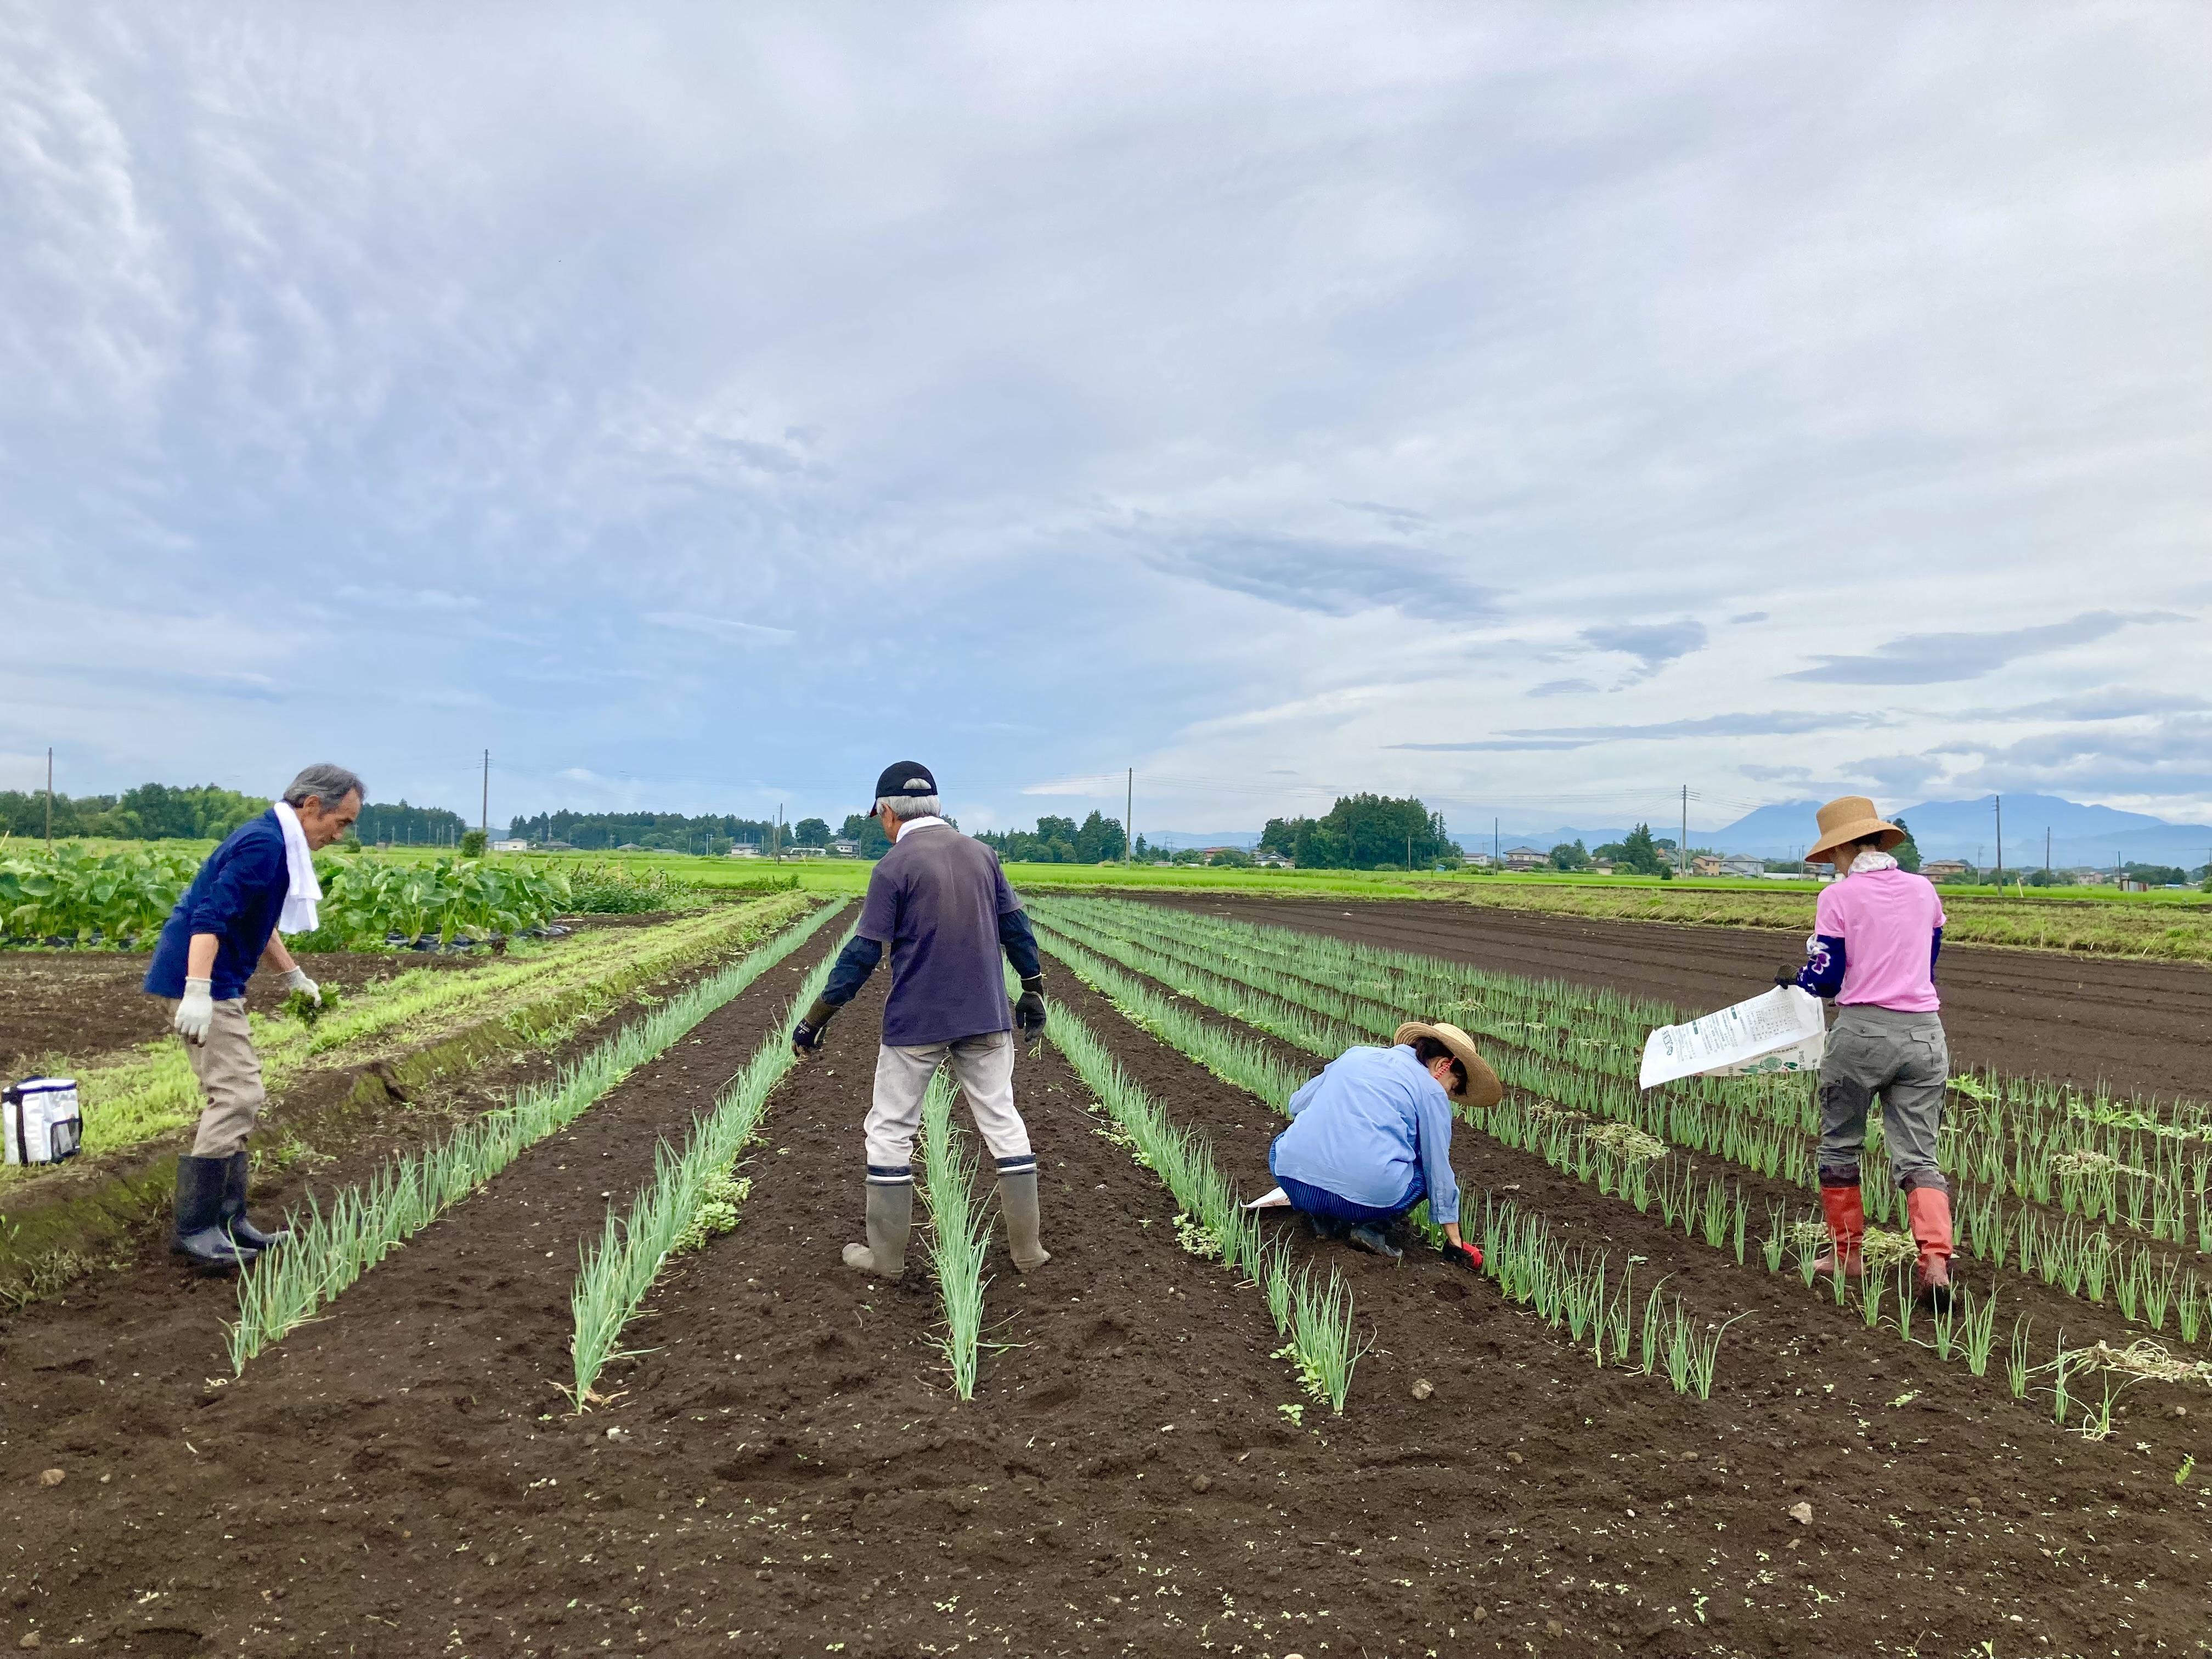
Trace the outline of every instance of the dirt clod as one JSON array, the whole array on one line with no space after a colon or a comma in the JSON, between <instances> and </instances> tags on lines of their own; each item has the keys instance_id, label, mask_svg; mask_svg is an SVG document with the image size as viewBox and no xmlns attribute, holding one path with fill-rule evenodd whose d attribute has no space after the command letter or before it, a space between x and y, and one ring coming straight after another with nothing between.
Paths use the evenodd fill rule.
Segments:
<instances>
[{"instance_id":1,"label":"dirt clod","mask_svg":"<svg viewBox=\"0 0 2212 1659\"><path fill-rule=\"evenodd\" d=\"M1791 1518L1802 1525L1810 1526L1813 1517L1813 1510L1809 1502L1802 1501L1790 1507L1787 1512Z\"/></svg>"},{"instance_id":2,"label":"dirt clod","mask_svg":"<svg viewBox=\"0 0 2212 1659\"><path fill-rule=\"evenodd\" d=\"M1423 1378L1415 1381L1411 1387L1410 1392L1413 1398L1417 1401L1425 1401L1434 1394L1434 1386L1428 1379Z\"/></svg>"},{"instance_id":3,"label":"dirt clod","mask_svg":"<svg viewBox=\"0 0 2212 1659\"><path fill-rule=\"evenodd\" d=\"M1522 1465L1524 1460L1520 1453L1509 1450L1505 1455L1507 1462L1512 1465L1518 1466Z\"/></svg>"},{"instance_id":4,"label":"dirt clod","mask_svg":"<svg viewBox=\"0 0 2212 1659\"><path fill-rule=\"evenodd\" d=\"M39 1477L39 1483L45 1487L58 1486L66 1480L66 1474L62 1468L50 1468L42 1471Z\"/></svg>"},{"instance_id":5,"label":"dirt clod","mask_svg":"<svg viewBox=\"0 0 2212 1659\"><path fill-rule=\"evenodd\" d=\"M1210 1477L1203 1474L1194 1475L1190 1482L1190 1488L1195 1493L1203 1493L1209 1490L1212 1483Z\"/></svg>"}]
</instances>

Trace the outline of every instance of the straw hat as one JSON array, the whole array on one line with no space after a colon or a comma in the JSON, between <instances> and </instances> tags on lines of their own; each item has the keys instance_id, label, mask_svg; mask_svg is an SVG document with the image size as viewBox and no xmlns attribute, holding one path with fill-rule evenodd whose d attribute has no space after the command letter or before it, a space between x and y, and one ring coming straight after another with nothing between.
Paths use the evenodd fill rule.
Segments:
<instances>
[{"instance_id":1,"label":"straw hat","mask_svg":"<svg viewBox=\"0 0 2212 1659\"><path fill-rule=\"evenodd\" d=\"M1879 817L1870 798L1843 796L1818 809L1819 836L1814 847L1804 855L1807 863L1833 862L1823 855L1844 844L1879 834L1881 850L1888 851L1906 839L1907 831Z\"/></svg>"},{"instance_id":2,"label":"straw hat","mask_svg":"<svg viewBox=\"0 0 2212 1659\"><path fill-rule=\"evenodd\" d=\"M1496 1074L1482 1057L1469 1035L1456 1025L1447 1023L1406 1022L1399 1026L1393 1036L1393 1045L1410 1045L1417 1037L1428 1036L1443 1044L1463 1066L1468 1076L1467 1087L1454 1097L1467 1106L1480 1110L1493 1106L1503 1097L1503 1087Z\"/></svg>"}]
</instances>

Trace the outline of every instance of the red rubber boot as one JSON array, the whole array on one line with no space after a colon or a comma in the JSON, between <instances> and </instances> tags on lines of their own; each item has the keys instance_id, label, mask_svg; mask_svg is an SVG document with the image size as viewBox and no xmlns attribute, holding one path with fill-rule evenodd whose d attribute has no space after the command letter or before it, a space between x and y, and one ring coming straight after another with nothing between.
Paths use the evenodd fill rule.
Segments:
<instances>
[{"instance_id":1,"label":"red rubber boot","mask_svg":"<svg viewBox=\"0 0 2212 1659\"><path fill-rule=\"evenodd\" d=\"M1830 1240L1829 1248L1814 1263L1816 1278L1835 1275L1840 1261L1842 1273L1847 1279L1857 1279L1864 1274L1862 1246L1866 1227L1861 1187L1822 1185L1820 1196Z\"/></svg>"},{"instance_id":2,"label":"red rubber boot","mask_svg":"<svg viewBox=\"0 0 2212 1659\"><path fill-rule=\"evenodd\" d=\"M1918 1250L1918 1282L1923 1298L1940 1312L1948 1308L1951 1295L1950 1260L1954 1252L1953 1221L1948 1194L1945 1189L1933 1186L1915 1188L1905 1194L1911 1230Z\"/></svg>"}]
</instances>

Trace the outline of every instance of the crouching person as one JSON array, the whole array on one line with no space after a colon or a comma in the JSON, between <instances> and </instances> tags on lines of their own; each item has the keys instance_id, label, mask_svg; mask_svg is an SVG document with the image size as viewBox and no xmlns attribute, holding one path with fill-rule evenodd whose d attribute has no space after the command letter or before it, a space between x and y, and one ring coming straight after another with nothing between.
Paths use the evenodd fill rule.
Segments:
<instances>
[{"instance_id":1,"label":"crouching person","mask_svg":"<svg viewBox=\"0 0 2212 1659\"><path fill-rule=\"evenodd\" d=\"M363 787L356 775L337 766L318 765L303 769L270 811L236 830L205 861L166 921L143 986L147 993L167 1000L205 1102L190 1152L179 1158L172 1249L207 1267L238 1267L284 1238L257 1228L246 1216L249 1156L246 1145L265 1102L260 1068L252 1044L244 992L258 963L269 965L289 988L320 1000L319 989L295 963L277 933L313 931L320 895L310 854L336 842L359 816Z\"/></svg>"},{"instance_id":2,"label":"crouching person","mask_svg":"<svg viewBox=\"0 0 2212 1659\"><path fill-rule=\"evenodd\" d=\"M1270 1147L1269 1169L1284 1193L1320 1237L1345 1237L1358 1248L1395 1260L1403 1248L1391 1235L1408 1212L1425 1197L1431 1217L1445 1232L1449 1249L1479 1267L1481 1255L1462 1238L1459 1224L1459 1191L1449 1161L1455 1107L1486 1109L1502 1098L1502 1085L1467 1033L1453 1024L1410 1022L1397 1028L1391 1048L1361 1046L1348 1050L1296 1092L1288 1104L1292 1121Z\"/></svg>"}]
</instances>

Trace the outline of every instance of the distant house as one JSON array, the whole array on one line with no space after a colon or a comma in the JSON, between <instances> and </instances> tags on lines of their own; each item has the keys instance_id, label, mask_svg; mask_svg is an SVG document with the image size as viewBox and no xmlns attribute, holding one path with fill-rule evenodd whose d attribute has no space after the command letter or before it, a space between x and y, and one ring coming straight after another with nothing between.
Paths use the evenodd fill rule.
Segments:
<instances>
[{"instance_id":1,"label":"distant house","mask_svg":"<svg viewBox=\"0 0 2212 1659\"><path fill-rule=\"evenodd\" d=\"M526 852L529 850L529 843L526 839L511 838L490 842L489 851L504 853L515 852Z\"/></svg>"},{"instance_id":2,"label":"distant house","mask_svg":"<svg viewBox=\"0 0 2212 1659\"><path fill-rule=\"evenodd\" d=\"M1729 855L1718 858L1717 874L1726 877L1761 878L1766 872L1765 860L1747 855Z\"/></svg>"},{"instance_id":3,"label":"distant house","mask_svg":"<svg viewBox=\"0 0 2212 1659\"><path fill-rule=\"evenodd\" d=\"M1475 852L1465 854L1465 862L1471 866L1485 868L1490 867L1498 861L1490 853Z\"/></svg>"},{"instance_id":4,"label":"distant house","mask_svg":"<svg viewBox=\"0 0 2212 1659\"><path fill-rule=\"evenodd\" d=\"M855 841L843 837L836 837L828 842L826 850L830 857L844 859L857 858L860 854L860 844Z\"/></svg>"},{"instance_id":5,"label":"distant house","mask_svg":"<svg viewBox=\"0 0 2212 1659\"><path fill-rule=\"evenodd\" d=\"M1255 855L1255 863L1258 867L1273 869L1295 869L1294 862L1290 859L1273 850L1258 852Z\"/></svg>"},{"instance_id":6,"label":"distant house","mask_svg":"<svg viewBox=\"0 0 2212 1659\"><path fill-rule=\"evenodd\" d=\"M1948 859L1923 860L1920 873L1931 881L1949 879L1972 873L1972 867L1963 860Z\"/></svg>"},{"instance_id":7,"label":"distant house","mask_svg":"<svg viewBox=\"0 0 2212 1659\"><path fill-rule=\"evenodd\" d=\"M753 843L738 843L732 845L726 854L730 859L757 860L763 856L762 848Z\"/></svg>"},{"instance_id":8,"label":"distant house","mask_svg":"<svg viewBox=\"0 0 2212 1659\"><path fill-rule=\"evenodd\" d=\"M1219 855L1233 853L1243 854L1246 849L1231 846L1216 846L1197 849L1203 862L1209 865L1214 862Z\"/></svg>"},{"instance_id":9,"label":"distant house","mask_svg":"<svg viewBox=\"0 0 2212 1659\"><path fill-rule=\"evenodd\" d=\"M1524 846L1510 849L1503 855L1505 866L1510 871L1522 872L1550 867L1551 860L1549 853Z\"/></svg>"},{"instance_id":10,"label":"distant house","mask_svg":"<svg viewBox=\"0 0 2212 1659\"><path fill-rule=\"evenodd\" d=\"M641 851L647 850L640 844L633 842L623 843L613 850L627 852L631 851Z\"/></svg>"},{"instance_id":11,"label":"distant house","mask_svg":"<svg viewBox=\"0 0 2212 1659\"><path fill-rule=\"evenodd\" d=\"M825 848L803 845L792 845L783 848L780 856L788 859L806 860L823 859L830 855Z\"/></svg>"},{"instance_id":12,"label":"distant house","mask_svg":"<svg viewBox=\"0 0 2212 1659\"><path fill-rule=\"evenodd\" d=\"M1717 877L1723 874L1723 860L1718 855L1709 854L1693 854L1691 861L1692 873L1700 877Z\"/></svg>"}]
</instances>

